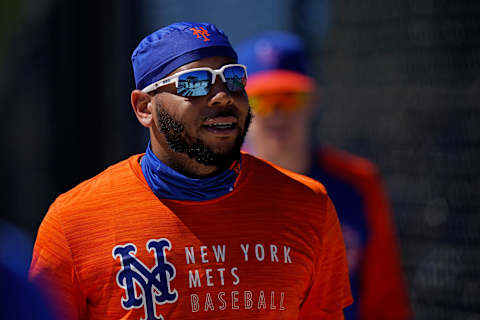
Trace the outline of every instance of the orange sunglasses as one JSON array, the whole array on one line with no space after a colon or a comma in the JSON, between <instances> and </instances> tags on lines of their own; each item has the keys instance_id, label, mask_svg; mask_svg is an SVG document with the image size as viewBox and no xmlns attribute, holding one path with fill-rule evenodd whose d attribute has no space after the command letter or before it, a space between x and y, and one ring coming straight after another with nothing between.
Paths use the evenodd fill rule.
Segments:
<instances>
[{"instance_id":1,"label":"orange sunglasses","mask_svg":"<svg viewBox=\"0 0 480 320\"><path fill-rule=\"evenodd\" d=\"M279 93L257 94L249 96L250 105L255 114L261 116L268 116L272 114L275 110L286 113L291 113L300 110L306 106L307 106L311 98L311 94L307 92L283 92Z\"/></svg>"}]
</instances>

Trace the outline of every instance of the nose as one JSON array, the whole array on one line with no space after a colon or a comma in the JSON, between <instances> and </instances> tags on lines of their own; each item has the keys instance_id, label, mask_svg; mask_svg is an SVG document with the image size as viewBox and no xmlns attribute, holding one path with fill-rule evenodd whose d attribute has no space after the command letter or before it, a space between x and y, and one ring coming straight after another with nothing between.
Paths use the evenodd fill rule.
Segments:
<instances>
[{"instance_id":1,"label":"nose","mask_svg":"<svg viewBox=\"0 0 480 320\"><path fill-rule=\"evenodd\" d=\"M213 86L210 91L210 97L208 102L208 106L212 107L219 106L225 106L233 104L233 98L230 92L227 88L225 84L220 77L218 75Z\"/></svg>"}]
</instances>

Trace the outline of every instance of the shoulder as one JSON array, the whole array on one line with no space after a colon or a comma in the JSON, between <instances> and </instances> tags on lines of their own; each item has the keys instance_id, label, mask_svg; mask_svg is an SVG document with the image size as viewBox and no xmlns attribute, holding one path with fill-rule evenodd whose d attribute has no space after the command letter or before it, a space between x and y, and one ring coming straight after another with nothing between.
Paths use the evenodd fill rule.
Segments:
<instances>
[{"instance_id":1,"label":"shoulder","mask_svg":"<svg viewBox=\"0 0 480 320\"><path fill-rule=\"evenodd\" d=\"M135 155L110 166L100 173L93 177L84 181L68 191L58 196L52 206L58 209L70 207L89 207L102 202L104 203L109 201L109 199L116 198L126 195L131 192L132 187L136 185L135 181L139 181L134 168L136 162L141 155Z\"/></svg>"},{"instance_id":2,"label":"shoulder","mask_svg":"<svg viewBox=\"0 0 480 320\"><path fill-rule=\"evenodd\" d=\"M320 163L325 171L331 174L340 176L348 180L354 179L361 180L365 180L378 179L379 175L379 171L374 164L365 158L353 154L330 146L328 147L323 147L319 150L317 152Z\"/></svg>"},{"instance_id":3,"label":"shoulder","mask_svg":"<svg viewBox=\"0 0 480 320\"><path fill-rule=\"evenodd\" d=\"M247 161L251 164L250 168L255 176L257 181L260 183L268 184L273 186L280 185L291 192L293 191L297 191L301 193L321 195L327 196L327 192L324 186L319 182L309 177L283 168L263 159L258 158L245 153L243 154Z\"/></svg>"},{"instance_id":4,"label":"shoulder","mask_svg":"<svg viewBox=\"0 0 480 320\"><path fill-rule=\"evenodd\" d=\"M293 172L262 159L244 153L244 158L247 162L245 167L248 171L248 181L244 185L243 191L250 204L255 203L267 203L269 208L276 208L275 213L284 212L289 216L289 221L295 221L306 228L313 228L321 233L337 221L337 217L335 209L325 187L319 182L304 175Z\"/></svg>"}]
</instances>

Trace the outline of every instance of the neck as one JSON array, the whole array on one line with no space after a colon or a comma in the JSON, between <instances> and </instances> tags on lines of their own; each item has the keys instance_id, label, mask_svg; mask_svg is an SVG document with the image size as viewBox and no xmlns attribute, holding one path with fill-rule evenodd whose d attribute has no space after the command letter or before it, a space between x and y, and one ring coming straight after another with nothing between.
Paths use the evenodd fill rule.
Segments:
<instances>
[{"instance_id":1,"label":"neck","mask_svg":"<svg viewBox=\"0 0 480 320\"><path fill-rule=\"evenodd\" d=\"M234 190L237 178L241 168L241 160L230 170L226 170L212 177L204 178L192 178L188 177L166 165L155 155L149 146L146 151L146 155L142 158L141 165L142 171L146 181L153 193L160 199L203 201L214 199L225 195Z\"/></svg>"},{"instance_id":2,"label":"neck","mask_svg":"<svg viewBox=\"0 0 480 320\"><path fill-rule=\"evenodd\" d=\"M284 145L280 148L262 148L262 146L255 146L256 153L259 157L267 160L275 164L287 169L298 173L305 174L309 171L311 164L310 144L307 142L301 144Z\"/></svg>"}]
</instances>

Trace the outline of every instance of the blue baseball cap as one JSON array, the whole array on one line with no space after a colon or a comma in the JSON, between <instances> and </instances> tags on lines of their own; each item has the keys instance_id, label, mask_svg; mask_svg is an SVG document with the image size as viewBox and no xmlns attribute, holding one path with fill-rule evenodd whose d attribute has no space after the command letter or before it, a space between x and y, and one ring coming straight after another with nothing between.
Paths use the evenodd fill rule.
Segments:
<instances>
[{"instance_id":1,"label":"blue baseball cap","mask_svg":"<svg viewBox=\"0 0 480 320\"><path fill-rule=\"evenodd\" d=\"M178 22L162 28L149 35L142 40L134 51L131 58L134 74L137 89L142 89L149 85L163 78L179 67L188 63L201 59L213 56L221 56L232 57L237 63L237 55L224 32L211 23Z\"/></svg>"},{"instance_id":2,"label":"blue baseball cap","mask_svg":"<svg viewBox=\"0 0 480 320\"><path fill-rule=\"evenodd\" d=\"M288 91L303 92L309 92L313 90L315 86L315 82L308 72L307 59L304 41L298 36L290 32L274 31L259 34L244 41L237 48L238 58L239 62L247 66L249 77L246 89L248 94L269 93Z\"/></svg>"}]
</instances>

